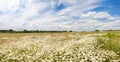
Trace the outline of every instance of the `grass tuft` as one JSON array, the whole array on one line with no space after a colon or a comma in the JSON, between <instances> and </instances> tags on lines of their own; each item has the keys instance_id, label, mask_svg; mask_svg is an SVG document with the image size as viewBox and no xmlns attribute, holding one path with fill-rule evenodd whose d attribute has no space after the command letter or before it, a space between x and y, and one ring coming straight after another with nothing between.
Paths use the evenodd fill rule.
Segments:
<instances>
[{"instance_id":1,"label":"grass tuft","mask_svg":"<svg viewBox=\"0 0 120 62\"><path fill-rule=\"evenodd\" d=\"M110 50L116 52L118 55L120 52L120 42L119 35L118 35L114 33L110 33L106 34L106 35L102 37L98 37L97 39L97 43L100 47L101 48L108 50Z\"/></svg>"}]
</instances>

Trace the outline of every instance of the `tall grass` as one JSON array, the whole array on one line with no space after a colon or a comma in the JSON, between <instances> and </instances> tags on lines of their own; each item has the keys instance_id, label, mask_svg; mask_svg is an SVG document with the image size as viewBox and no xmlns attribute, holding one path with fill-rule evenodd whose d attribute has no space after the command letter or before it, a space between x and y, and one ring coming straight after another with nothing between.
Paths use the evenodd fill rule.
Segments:
<instances>
[{"instance_id":1,"label":"tall grass","mask_svg":"<svg viewBox=\"0 0 120 62\"><path fill-rule=\"evenodd\" d=\"M101 48L108 50L114 51L115 53L120 54L120 42L119 35L118 35L114 33L107 33L106 35L101 37L97 38L97 43L100 47Z\"/></svg>"}]
</instances>

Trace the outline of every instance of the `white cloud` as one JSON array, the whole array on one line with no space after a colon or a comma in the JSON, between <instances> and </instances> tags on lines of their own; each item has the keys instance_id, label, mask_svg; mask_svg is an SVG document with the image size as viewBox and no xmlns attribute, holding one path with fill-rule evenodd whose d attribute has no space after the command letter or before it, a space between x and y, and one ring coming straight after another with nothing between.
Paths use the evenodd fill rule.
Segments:
<instances>
[{"instance_id":1,"label":"white cloud","mask_svg":"<svg viewBox=\"0 0 120 62\"><path fill-rule=\"evenodd\" d=\"M14 11L18 9L20 4L20 0L0 0L0 11L6 12L7 11Z\"/></svg>"},{"instance_id":2,"label":"white cloud","mask_svg":"<svg viewBox=\"0 0 120 62\"><path fill-rule=\"evenodd\" d=\"M89 12L86 14L81 15L81 18L90 18L97 19L101 18L112 19L110 20L114 19L109 13L105 12Z\"/></svg>"}]
</instances>

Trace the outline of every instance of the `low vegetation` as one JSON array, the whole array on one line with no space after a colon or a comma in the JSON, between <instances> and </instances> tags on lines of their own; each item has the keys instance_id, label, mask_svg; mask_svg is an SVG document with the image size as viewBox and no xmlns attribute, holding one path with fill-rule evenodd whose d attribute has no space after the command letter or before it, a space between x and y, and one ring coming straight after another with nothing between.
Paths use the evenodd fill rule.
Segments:
<instances>
[{"instance_id":1,"label":"low vegetation","mask_svg":"<svg viewBox=\"0 0 120 62\"><path fill-rule=\"evenodd\" d=\"M119 55L120 55L120 35L113 33L109 33L105 35L100 37L97 39L97 44L98 42L99 47L107 50L113 51Z\"/></svg>"},{"instance_id":2,"label":"low vegetation","mask_svg":"<svg viewBox=\"0 0 120 62\"><path fill-rule=\"evenodd\" d=\"M116 38L119 40L117 35L113 34L110 33L104 36L100 36L96 41L95 33L93 37L92 35L94 34L90 33L82 32L83 33L73 32L66 32L62 33L9 33L11 34L7 33L8 34L4 33L0 34L0 42L3 42L1 43L0 44L0 62L116 62L114 61L119 62L120 60L120 59L116 53L120 52L119 51L119 43L116 42L117 41ZM115 41L116 39L115 43L113 42L115 38ZM108 43L107 45L107 42L111 42L113 43ZM95 45L97 44L98 46L96 47ZM99 45L101 48L98 47ZM112 46L114 47L111 47ZM102 49L103 48L105 49Z\"/></svg>"}]
</instances>

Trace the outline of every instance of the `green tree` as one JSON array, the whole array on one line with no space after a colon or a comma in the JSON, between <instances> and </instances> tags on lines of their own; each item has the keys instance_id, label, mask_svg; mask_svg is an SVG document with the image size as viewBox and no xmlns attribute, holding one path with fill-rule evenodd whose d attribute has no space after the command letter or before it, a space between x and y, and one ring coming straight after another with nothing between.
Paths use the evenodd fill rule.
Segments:
<instances>
[{"instance_id":1,"label":"green tree","mask_svg":"<svg viewBox=\"0 0 120 62\"><path fill-rule=\"evenodd\" d=\"M14 30L12 29L7 30L10 32L14 32Z\"/></svg>"},{"instance_id":2,"label":"green tree","mask_svg":"<svg viewBox=\"0 0 120 62\"><path fill-rule=\"evenodd\" d=\"M28 31L26 29L22 32L27 33L28 33Z\"/></svg>"},{"instance_id":3,"label":"green tree","mask_svg":"<svg viewBox=\"0 0 120 62\"><path fill-rule=\"evenodd\" d=\"M100 30L95 30L95 32L100 32Z\"/></svg>"}]
</instances>

